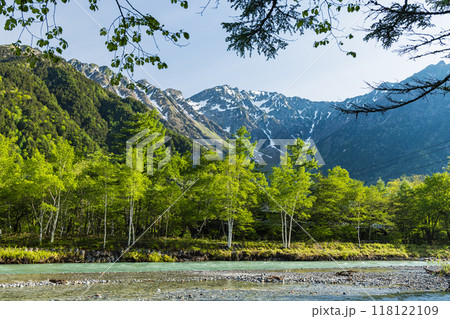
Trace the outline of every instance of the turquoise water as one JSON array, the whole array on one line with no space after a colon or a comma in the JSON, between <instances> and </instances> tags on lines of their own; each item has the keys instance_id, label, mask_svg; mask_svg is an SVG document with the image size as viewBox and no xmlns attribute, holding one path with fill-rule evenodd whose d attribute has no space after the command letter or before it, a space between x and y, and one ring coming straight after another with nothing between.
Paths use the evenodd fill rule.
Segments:
<instances>
[{"instance_id":1,"label":"turquoise water","mask_svg":"<svg viewBox=\"0 0 450 319\"><path fill-rule=\"evenodd\" d=\"M340 301L349 300L391 300L404 301L408 300L439 301L450 301L450 293L439 291L409 292L393 287L365 287L345 284L333 285L316 283L278 284L243 282L221 279L203 280L205 273L196 273L196 271L286 271L290 272L329 271L360 268L359 272L394 272L400 270L391 267L407 266L412 267L430 266L430 262L412 261L347 261L338 263L327 261L293 262L268 261L264 262L256 261L211 261L207 262L161 263L137 263L95 264L91 263L53 264L0 265L0 283L19 283L48 281L53 278L74 281L106 279L116 281L110 284L68 285L23 287L19 288L12 287L0 288L0 300L98 300L96 296L101 296L101 300L304 300Z\"/></svg>"},{"instance_id":2,"label":"turquoise water","mask_svg":"<svg viewBox=\"0 0 450 319\"><path fill-rule=\"evenodd\" d=\"M207 262L162 263L118 263L114 264L102 263L77 263L55 264L37 264L15 265L0 265L0 275L13 274L45 274L68 273L91 273L114 272L145 272L178 271L200 271L209 270L213 271L222 270L283 270L306 269L344 269L360 267L372 268L377 267L386 268L400 266L429 266L430 262L418 261L341 261L337 262L327 261L312 261L302 262L280 261L209 261Z\"/></svg>"}]
</instances>

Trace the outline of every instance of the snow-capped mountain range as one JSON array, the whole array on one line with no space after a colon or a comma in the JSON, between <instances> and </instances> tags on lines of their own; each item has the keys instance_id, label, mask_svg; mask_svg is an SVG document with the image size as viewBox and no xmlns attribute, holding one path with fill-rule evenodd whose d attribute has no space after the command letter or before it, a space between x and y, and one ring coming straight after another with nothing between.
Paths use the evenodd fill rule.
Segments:
<instances>
[{"instance_id":1,"label":"snow-capped mountain range","mask_svg":"<svg viewBox=\"0 0 450 319\"><path fill-rule=\"evenodd\" d=\"M175 130L184 135L193 138L225 138L228 134L219 126L210 120L205 116L194 111L191 106L182 96L180 91L172 89L162 90L152 85L145 80L137 81L147 89L142 89L136 86L134 90L128 89L126 86L129 81L126 77L119 86L112 86L110 83L110 78L113 73L109 68L104 66L100 67L94 64L90 64L82 63L75 59L70 59L69 63L88 78L100 84L123 98L133 98L143 103L149 107L157 109L162 118L162 122L168 127Z\"/></svg>"},{"instance_id":2,"label":"snow-capped mountain range","mask_svg":"<svg viewBox=\"0 0 450 319\"><path fill-rule=\"evenodd\" d=\"M354 103L365 103L382 102L385 97L382 92L376 91L340 102L316 102L298 97L291 97L275 92L239 90L228 85L217 86L202 91L186 99L179 90L171 89L162 90L150 84L145 80L138 81L148 90L138 88L131 90L125 87L128 80L124 79L121 85L114 87L108 81L113 72L106 67L99 67L93 64L86 64L73 59L68 62L86 76L124 98L130 97L138 100L150 107L158 110L164 124L190 138L229 138L240 126L246 126L254 139L267 139L261 151L274 162L279 153L272 140L277 139L300 138L304 139L313 138L328 168L339 165L356 174L355 177L372 182L379 177L386 179L399 177L403 172L404 166L395 164L381 169L378 164L396 157L407 156L411 152L430 147L443 141L450 141L450 98L445 95L434 95L405 107L382 114L373 114L359 117L344 115L334 108L338 105L346 107ZM426 165L450 155L450 148L429 154L424 153L408 162L411 173L427 173L441 169L445 162ZM441 63L431 65L412 77L418 78L441 78L450 72L450 64Z\"/></svg>"}]
</instances>

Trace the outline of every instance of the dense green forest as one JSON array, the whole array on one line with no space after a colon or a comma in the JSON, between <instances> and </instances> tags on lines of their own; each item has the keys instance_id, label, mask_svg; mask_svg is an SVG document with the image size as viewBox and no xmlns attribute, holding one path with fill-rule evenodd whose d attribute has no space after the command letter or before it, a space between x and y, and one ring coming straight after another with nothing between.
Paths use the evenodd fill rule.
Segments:
<instances>
[{"instance_id":1,"label":"dense green forest","mask_svg":"<svg viewBox=\"0 0 450 319\"><path fill-rule=\"evenodd\" d=\"M100 237L105 242L120 238L131 244L143 234L145 238L187 238L227 240L230 247L233 240L248 241L267 240L281 242L285 248L298 241L341 241L359 243L370 242L418 244L448 244L450 240L450 176L447 171L429 176L414 176L368 186L350 177L345 169L335 167L325 172L319 171L315 160L307 160L303 140L290 147L282 165L263 173L254 160L250 136L244 126L235 133L236 151L217 161L207 161L208 150L203 151L200 165L192 165L192 144L188 139L163 127L157 112L130 98L122 99L81 75L64 61L56 65L41 61L32 67L22 58L3 54L0 66L0 227L2 239L21 235L52 243L58 238ZM156 152L153 167L161 167L150 175L125 166L125 140L146 129L145 138L157 132L161 138L167 134L172 140ZM165 163L169 150L172 158Z\"/></svg>"},{"instance_id":2,"label":"dense green forest","mask_svg":"<svg viewBox=\"0 0 450 319\"><path fill-rule=\"evenodd\" d=\"M48 143L50 150L48 156L35 149L29 157L22 156L15 137L0 136L0 223L3 236L24 234L53 242L55 237L104 236L104 240L118 237L127 238L130 245L142 232L147 237L174 237L227 239L230 246L233 238L241 240L267 240L282 241L285 247L290 247L291 242L309 240L309 235L319 241L423 243L448 243L450 239L450 174L446 172L424 177L406 178L385 183L381 181L369 187L350 177L347 171L339 167L331 168L326 175L317 172L315 161L304 161L296 166L298 156L303 150L302 141L290 148L284 165L273 168L272 172L266 175L258 171L258 167L249 159L252 154L244 145L249 145L249 137L244 127L236 134L236 154L234 160L229 153L223 160L211 161L202 160L202 164L193 168L190 153L182 155L175 152L168 163L151 175L131 169L114 156L98 151L85 157L76 155L74 147L66 140L59 138ZM164 129L150 112L135 123L149 127L164 135ZM164 157L164 148L160 149L156 163Z\"/></svg>"}]
</instances>

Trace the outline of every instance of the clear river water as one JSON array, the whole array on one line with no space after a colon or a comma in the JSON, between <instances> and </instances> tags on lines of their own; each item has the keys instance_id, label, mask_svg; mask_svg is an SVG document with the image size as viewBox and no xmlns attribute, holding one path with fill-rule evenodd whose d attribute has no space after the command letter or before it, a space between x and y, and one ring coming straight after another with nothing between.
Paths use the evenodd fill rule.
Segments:
<instances>
[{"instance_id":1,"label":"clear river water","mask_svg":"<svg viewBox=\"0 0 450 319\"><path fill-rule=\"evenodd\" d=\"M243 270L284 270L307 269L333 269L361 267L387 267L410 266L426 266L431 264L429 262L421 261L340 261L336 262L328 261L308 261L302 262L280 261L209 261L207 262L162 263L115 263L114 265L106 263L71 263L49 264L2 265L0 265L0 275L9 274L39 274L62 273L101 273L105 271L114 272L131 272L196 271Z\"/></svg>"},{"instance_id":2,"label":"clear river water","mask_svg":"<svg viewBox=\"0 0 450 319\"><path fill-rule=\"evenodd\" d=\"M181 300L373 300L417 300L450 301L450 293L439 291L405 291L396 289L388 285L384 287L375 287L344 284L328 284L321 282L293 283L280 283L251 282L235 279L240 274L270 274L270 272L283 273L335 272L344 269L356 269L361 275L365 272L385 274L399 270L399 267L417 267L430 266L430 262L420 261L349 261L336 263L328 261L293 262L269 261L209 261L207 262L160 263L120 263L112 264L90 263L54 264L0 265L0 300ZM62 280L63 284L48 284L48 280ZM230 278L223 276L230 273ZM216 279L217 274L221 275Z\"/></svg>"}]
</instances>

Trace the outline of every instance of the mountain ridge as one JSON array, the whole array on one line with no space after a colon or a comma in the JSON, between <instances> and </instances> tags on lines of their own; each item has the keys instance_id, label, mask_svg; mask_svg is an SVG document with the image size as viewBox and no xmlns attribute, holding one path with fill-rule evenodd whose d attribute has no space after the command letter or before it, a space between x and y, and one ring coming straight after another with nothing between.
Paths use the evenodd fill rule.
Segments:
<instances>
[{"instance_id":1,"label":"mountain ridge","mask_svg":"<svg viewBox=\"0 0 450 319\"><path fill-rule=\"evenodd\" d=\"M259 90L243 90L226 84L205 89L187 98L183 97L182 92L175 89L165 89L165 94L170 95L178 113L188 113L191 119L202 123L205 118L216 125L212 131L216 134L197 134L190 132L188 136L196 138L219 138L223 140L229 137L241 126L246 126L254 140L267 139L261 150L263 157L270 166L278 163L280 154L273 141L277 139L289 139L294 138L313 139L328 167L339 165L352 172L360 172L367 165L373 165L390 159L392 154L407 154L418 149L409 142L413 140L419 141L416 146L430 146L431 135L437 141L440 137L432 134L433 127L441 128L441 139L450 139L450 127L445 121L446 116L440 116L440 110L446 114L450 104L447 96L430 96L428 100L422 100L397 110L393 110L385 114L372 114L356 118L351 115L343 115L335 107L348 107L354 103L371 103L385 99L385 94L376 90L340 101L313 101L295 96L289 97L279 93ZM450 65L442 61L425 69L398 83L418 78L437 77L450 73ZM384 172L376 172L370 176L361 176L364 180L373 183L380 177L387 179L401 177L401 169L386 168ZM428 169L418 169L415 173L429 173L440 169L435 165ZM423 165L425 161L417 160L410 163L411 168ZM430 162L436 161L437 155L423 156ZM410 130L408 122L414 122L419 129ZM179 130L180 126L184 129L183 133L190 130L179 124L172 125ZM430 140L424 139L420 132L428 132ZM164 116L164 108L159 107L159 113ZM399 85L387 82L382 85ZM390 137L394 137L391 142L386 142ZM436 108L429 108L432 103ZM156 107L151 104L146 104L150 107ZM425 115L420 111L427 110Z\"/></svg>"},{"instance_id":2,"label":"mountain ridge","mask_svg":"<svg viewBox=\"0 0 450 319\"><path fill-rule=\"evenodd\" d=\"M159 113L163 122L169 127L190 138L222 138L228 135L222 129L205 117L196 114L197 118L193 118L185 108L180 108L176 100L181 91L170 89L162 90L151 84L144 78L136 82L146 89L143 89L137 86L133 90L126 87L130 80L125 77L117 87L110 84L110 78L114 72L105 66L101 67L94 64L83 63L75 59L72 59L67 62L88 78L94 81L123 98L131 97L141 102L151 108L155 108Z\"/></svg>"}]
</instances>

